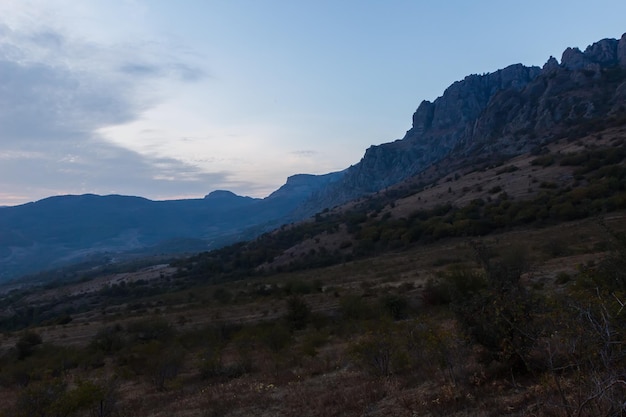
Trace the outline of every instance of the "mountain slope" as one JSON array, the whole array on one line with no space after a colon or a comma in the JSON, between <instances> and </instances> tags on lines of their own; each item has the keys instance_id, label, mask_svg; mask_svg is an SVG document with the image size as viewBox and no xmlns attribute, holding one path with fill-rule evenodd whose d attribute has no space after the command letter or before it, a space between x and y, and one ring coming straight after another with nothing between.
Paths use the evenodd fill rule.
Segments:
<instances>
[{"instance_id":1,"label":"mountain slope","mask_svg":"<svg viewBox=\"0 0 626 417\"><path fill-rule=\"evenodd\" d=\"M626 113L626 34L619 40L605 39L591 45L583 52L575 48L569 48L563 53L560 65L552 56L542 69L516 64L489 74L469 76L453 84L435 102L423 101L414 114L412 127L401 140L370 147L359 163L347 169L345 177L333 186L314 195L302 208L303 212L314 213L322 208L343 203L368 193L375 192L419 173L445 158L449 171L464 163L474 164L477 159L510 157L526 152L571 132L572 128L581 129L581 120L591 123L595 120L611 123L606 117L613 117L617 120Z\"/></svg>"}]
</instances>

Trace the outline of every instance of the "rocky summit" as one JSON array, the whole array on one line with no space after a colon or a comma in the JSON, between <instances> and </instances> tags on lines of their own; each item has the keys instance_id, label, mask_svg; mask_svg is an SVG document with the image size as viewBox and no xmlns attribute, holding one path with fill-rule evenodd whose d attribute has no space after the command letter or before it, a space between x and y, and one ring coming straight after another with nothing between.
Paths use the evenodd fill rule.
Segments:
<instances>
[{"instance_id":1,"label":"rocky summit","mask_svg":"<svg viewBox=\"0 0 626 417\"><path fill-rule=\"evenodd\" d=\"M518 155L567 134L572 125L585 121L591 123L599 118L616 117L626 112L626 33L619 39L603 39L587 47L583 53L577 48L568 48L563 52L560 64L555 57L550 57L542 68L516 64L484 75L470 75L448 87L434 102L422 101L413 116L412 126L401 140L370 147L359 163L349 168L342 179L326 189L315 194L305 206L309 212L314 212L324 206L336 205L385 188L420 173L432 165L445 159L450 167L456 167L464 161L480 158Z\"/></svg>"}]
</instances>

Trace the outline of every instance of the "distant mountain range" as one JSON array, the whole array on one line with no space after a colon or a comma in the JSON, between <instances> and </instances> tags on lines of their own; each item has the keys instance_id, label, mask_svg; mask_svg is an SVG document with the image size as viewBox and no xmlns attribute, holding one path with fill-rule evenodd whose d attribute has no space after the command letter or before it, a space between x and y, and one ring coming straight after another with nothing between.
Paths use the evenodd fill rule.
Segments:
<instances>
[{"instance_id":1,"label":"distant mountain range","mask_svg":"<svg viewBox=\"0 0 626 417\"><path fill-rule=\"evenodd\" d=\"M586 48L584 52L574 47L564 51L560 63L552 56L542 68L516 64L489 74L471 75L453 84L434 102L423 101L414 113L412 126L403 139L368 148L360 162L343 171L324 175L296 175L264 200L238 196L228 191L214 191L202 199L167 201L152 201L138 197L86 195L53 197L16 207L0 207L0 280L97 257L114 258L123 252L136 254L196 252L251 238L286 223L304 219L320 211L384 189L437 166L440 176L464 166L470 168L486 160L506 159L537 148L573 132L579 133L598 124L622 123L626 114L626 33L619 39L604 39Z\"/></svg>"},{"instance_id":2,"label":"distant mountain range","mask_svg":"<svg viewBox=\"0 0 626 417\"><path fill-rule=\"evenodd\" d=\"M82 262L92 259L110 259L123 252L132 252L138 255L205 251L241 240L249 239L291 220L290 213L314 192L328 185L342 176L340 172L323 175L296 175L288 179L286 184L264 199L238 196L228 191L215 191L200 199L153 201L144 198L114 195L104 196L88 195L51 197L36 202L18 206L0 208L0 281L20 275L75 262Z\"/></svg>"}]
</instances>

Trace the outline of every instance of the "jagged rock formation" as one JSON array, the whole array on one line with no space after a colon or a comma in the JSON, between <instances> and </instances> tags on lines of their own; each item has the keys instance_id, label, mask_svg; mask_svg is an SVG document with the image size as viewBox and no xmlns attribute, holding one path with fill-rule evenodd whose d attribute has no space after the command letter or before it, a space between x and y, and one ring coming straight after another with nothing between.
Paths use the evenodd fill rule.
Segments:
<instances>
[{"instance_id":1,"label":"jagged rock formation","mask_svg":"<svg viewBox=\"0 0 626 417\"><path fill-rule=\"evenodd\" d=\"M617 49L617 58L619 62L619 66L626 67L626 33L624 33L621 38L618 44Z\"/></svg>"},{"instance_id":2,"label":"jagged rock formation","mask_svg":"<svg viewBox=\"0 0 626 417\"><path fill-rule=\"evenodd\" d=\"M511 156L524 152L566 133L569 125L625 112L626 84L626 33L620 40L604 39L589 46L582 52L577 48L567 48L563 53L560 64L554 57L550 57L542 69L518 64L485 75L472 75L452 84L435 102L423 101L414 113L412 127L401 140L370 147L359 163L349 168L342 179L327 189L316 194L300 211L312 213L323 207L336 205L385 188L415 175L441 160L468 159L492 155Z\"/></svg>"}]
</instances>

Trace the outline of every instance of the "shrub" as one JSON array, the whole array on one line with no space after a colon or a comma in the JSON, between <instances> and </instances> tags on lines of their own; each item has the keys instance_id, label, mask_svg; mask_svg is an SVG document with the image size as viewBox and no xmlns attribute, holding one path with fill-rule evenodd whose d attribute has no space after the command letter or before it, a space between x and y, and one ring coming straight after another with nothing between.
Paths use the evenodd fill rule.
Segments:
<instances>
[{"instance_id":1,"label":"shrub","mask_svg":"<svg viewBox=\"0 0 626 417\"><path fill-rule=\"evenodd\" d=\"M311 310L307 303L300 297L293 295L287 301L287 313L285 318L288 325L291 330L303 330L308 324L311 317Z\"/></svg>"},{"instance_id":2,"label":"shrub","mask_svg":"<svg viewBox=\"0 0 626 417\"><path fill-rule=\"evenodd\" d=\"M200 356L200 361L199 369L201 378L206 379L222 375L225 371L222 362L223 345L215 343L217 344L212 344L204 348Z\"/></svg>"},{"instance_id":3,"label":"shrub","mask_svg":"<svg viewBox=\"0 0 626 417\"><path fill-rule=\"evenodd\" d=\"M144 376L157 390L162 391L166 389L167 383L175 378L180 370L184 361L185 353L184 349L180 346L176 344L169 344L156 340L151 341L136 345L119 360L120 364L128 366L135 374Z\"/></svg>"},{"instance_id":4,"label":"shrub","mask_svg":"<svg viewBox=\"0 0 626 417\"><path fill-rule=\"evenodd\" d=\"M346 320L365 320L370 319L376 316L376 312L361 296L355 295L347 295L342 297L339 302L339 306L342 317Z\"/></svg>"},{"instance_id":5,"label":"shrub","mask_svg":"<svg viewBox=\"0 0 626 417\"><path fill-rule=\"evenodd\" d=\"M91 341L90 345L93 349L108 353L120 350L124 345L125 343L122 332L122 328L118 323L117 325L105 327L99 330Z\"/></svg>"},{"instance_id":6,"label":"shrub","mask_svg":"<svg viewBox=\"0 0 626 417\"><path fill-rule=\"evenodd\" d=\"M311 293L311 292L315 291L314 285L308 282L300 280L292 280L285 283L284 289L285 293L290 295L292 294L296 295L298 294L302 295Z\"/></svg>"},{"instance_id":7,"label":"shrub","mask_svg":"<svg viewBox=\"0 0 626 417\"><path fill-rule=\"evenodd\" d=\"M272 324L263 326L260 327L258 335L260 339L272 352L277 353L286 348L292 341L292 336L289 329L284 324L277 322Z\"/></svg>"},{"instance_id":8,"label":"shrub","mask_svg":"<svg viewBox=\"0 0 626 417\"><path fill-rule=\"evenodd\" d=\"M566 272L562 271L556 275L555 282L557 285L561 285L565 284L571 280L571 276Z\"/></svg>"},{"instance_id":9,"label":"shrub","mask_svg":"<svg viewBox=\"0 0 626 417\"><path fill-rule=\"evenodd\" d=\"M381 299L381 303L382 307L387 314L394 320L400 320L404 319L408 317L409 308L409 304L407 299L401 296L397 295L386 295Z\"/></svg>"},{"instance_id":10,"label":"shrub","mask_svg":"<svg viewBox=\"0 0 626 417\"><path fill-rule=\"evenodd\" d=\"M383 320L371 324L369 329L365 336L351 346L350 351L354 360L366 369L371 373L377 376L385 376L405 370L408 364L408 357L401 338L396 333L393 323Z\"/></svg>"},{"instance_id":11,"label":"shrub","mask_svg":"<svg viewBox=\"0 0 626 417\"><path fill-rule=\"evenodd\" d=\"M487 349L489 354L488 361L497 360L509 367L511 371L528 369L527 363L530 351L538 333L538 327L535 320L536 302L531 295L520 283L521 274L528 268L525 254L518 249L505 253L499 262L493 262L488 255L488 249L481 245L475 245L478 258L485 272L485 287L476 291L470 291L467 297L453 297L452 308L464 331L478 343Z\"/></svg>"},{"instance_id":12,"label":"shrub","mask_svg":"<svg viewBox=\"0 0 626 417\"><path fill-rule=\"evenodd\" d=\"M21 417L40 416L42 417L58 415L65 415L74 410L65 410L66 407L62 404L66 390L66 384L56 378L55 380L32 384L20 392L15 407L15 417Z\"/></svg>"},{"instance_id":13,"label":"shrub","mask_svg":"<svg viewBox=\"0 0 626 417\"><path fill-rule=\"evenodd\" d=\"M422 301L427 305L432 305L430 306L449 304L451 300L449 290L445 284L440 280L436 280L429 278L426 283L424 288L422 292Z\"/></svg>"},{"instance_id":14,"label":"shrub","mask_svg":"<svg viewBox=\"0 0 626 417\"><path fill-rule=\"evenodd\" d=\"M327 331L321 330L313 330L307 332L304 336L302 340L300 348L302 353L308 356L312 357L316 356L318 352L318 348L324 345L329 340L329 335Z\"/></svg>"},{"instance_id":15,"label":"shrub","mask_svg":"<svg viewBox=\"0 0 626 417\"><path fill-rule=\"evenodd\" d=\"M67 384L62 380L55 378L30 385L19 393L12 415L16 417L23 417L38 416L42 417L55 416L87 415L99 417L107 417L116 415L117 409L117 384L113 381L96 382L92 381L78 381L74 387L69 390Z\"/></svg>"},{"instance_id":16,"label":"shrub","mask_svg":"<svg viewBox=\"0 0 626 417\"><path fill-rule=\"evenodd\" d=\"M229 303L232 299L233 298L233 294L229 291L222 287L218 287L213 293L213 298L219 302L223 304L225 304Z\"/></svg>"},{"instance_id":17,"label":"shrub","mask_svg":"<svg viewBox=\"0 0 626 417\"><path fill-rule=\"evenodd\" d=\"M505 173L510 173L516 171L520 169L516 166L514 165L509 165L505 167L497 170L496 173L498 175Z\"/></svg>"},{"instance_id":18,"label":"shrub","mask_svg":"<svg viewBox=\"0 0 626 417\"><path fill-rule=\"evenodd\" d=\"M145 342L154 340L165 341L171 339L174 335L174 330L166 320L160 317L155 317L153 318L148 318L129 324L128 331L136 340Z\"/></svg>"},{"instance_id":19,"label":"shrub","mask_svg":"<svg viewBox=\"0 0 626 417\"><path fill-rule=\"evenodd\" d=\"M34 351L35 347L42 344L42 339L40 335L30 331L26 331L18 340L15 347L16 347L19 360L23 359L31 355Z\"/></svg>"},{"instance_id":20,"label":"shrub","mask_svg":"<svg viewBox=\"0 0 626 417\"><path fill-rule=\"evenodd\" d=\"M466 365L469 348L454 326L442 322L440 318L435 319L422 316L417 319L403 323L402 334L411 363L411 367L422 375L431 375L440 371L445 380L455 385L460 381L461 369Z\"/></svg>"},{"instance_id":21,"label":"shrub","mask_svg":"<svg viewBox=\"0 0 626 417\"><path fill-rule=\"evenodd\" d=\"M538 166L547 167L553 164L555 160L555 156L551 154L547 154L536 158L531 161L531 165Z\"/></svg>"}]
</instances>

